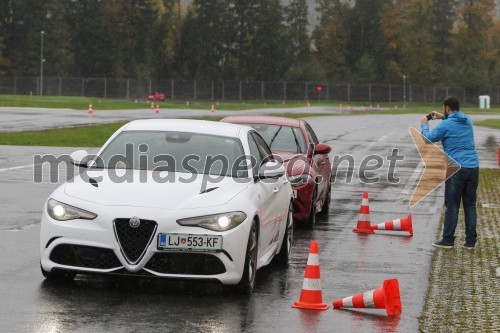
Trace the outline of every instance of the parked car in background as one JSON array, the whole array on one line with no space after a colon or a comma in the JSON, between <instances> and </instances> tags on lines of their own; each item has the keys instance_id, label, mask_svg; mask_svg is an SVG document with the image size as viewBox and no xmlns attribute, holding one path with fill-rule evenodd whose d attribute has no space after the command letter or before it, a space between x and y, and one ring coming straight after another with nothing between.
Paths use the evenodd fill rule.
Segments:
<instances>
[{"instance_id":1,"label":"parked car in background","mask_svg":"<svg viewBox=\"0 0 500 333\"><path fill-rule=\"evenodd\" d=\"M167 98L166 97L165 94L154 91L156 92L152 93L151 93L147 95L146 99L148 102L163 101Z\"/></svg>"},{"instance_id":2,"label":"parked car in background","mask_svg":"<svg viewBox=\"0 0 500 333\"><path fill-rule=\"evenodd\" d=\"M305 120L270 116L228 116L220 121L230 123L243 124L253 127L266 141L275 156L279 156L286 168L288 177L294 191L294 221L309 227L314 227L317 213L328 214L331 197L331 164L328 153L332 150L330 146L319 142L315 133L311 127Z\"/></svg>"},{"instance_id":3,"label":"parked car in background","mask_svg":"<svg viewBox=\"0 0 500 333\"><path fill-rule=\"evenodd\" d=\"M73 279L76 274L103 274L148 276L180 279L217 280L226 285L237 285L242 292L250 293L254 287L256 271L274 259L285 265L289 262L293 242L292 189L286 177L283 165L274 159L270 149L258 133L249 127L210 121L190 120L135 120L118 129L90 162L85 162L87 152L79 150L71 155L75 165L86 167L86 171L57 188L49 197L42 212L40 238L41 273L48 279ZM254 163L240 163L253 158Z\"/></svg>"}]
</instances>

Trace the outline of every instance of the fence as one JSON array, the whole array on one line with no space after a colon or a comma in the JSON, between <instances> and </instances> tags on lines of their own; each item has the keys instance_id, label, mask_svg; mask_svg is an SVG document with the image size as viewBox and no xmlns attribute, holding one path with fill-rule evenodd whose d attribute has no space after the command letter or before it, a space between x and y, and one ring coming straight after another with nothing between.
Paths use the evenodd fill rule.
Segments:
<instances>
[{"instance_id":1,"label":"fence","mask_svg":"<svg viewBox=\"0 0 500 333\"><path fill-rule=\"evenodd\" d=\"M418 86L407 84L402 85L337 83L327 82L255 82L233 81L195 81L151 79L147 80L131 79L85 78L60 78L48 77L43 79L43 95L58 96L79 96L135 99L140 100L145 99L147 93L155 91L162 92L172 99L201 100L321 100L384 102L440 102L446 97L452 95L456 96L464 103L478 103L478 95L490 95L492 104L500 104L500 88L497 87L478 92L458 87ZM0 94L40 95L40 77L0 77Z\"/></svg>"}]
</instances>

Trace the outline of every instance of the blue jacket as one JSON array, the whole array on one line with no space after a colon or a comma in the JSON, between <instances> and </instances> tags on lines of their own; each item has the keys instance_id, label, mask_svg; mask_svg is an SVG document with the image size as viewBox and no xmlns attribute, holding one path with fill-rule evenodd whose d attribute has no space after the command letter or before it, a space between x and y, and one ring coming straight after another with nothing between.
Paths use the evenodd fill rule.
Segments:
<instances>
[{"instance_id":1,"label":"blue jacket","mask_svg":"<svg viewBox=\"0 0 500 333\"><path fill-rule=\"evenodd\" d=\"M479 167L479 161L475 146L472 122L466 115L455 110L448 118L443 120L430 132L428 123L421 123L422 134L427 140L433 142L442 141L444 152L449 156L459 163L462 168L475 168Z\"/></svg>"}]
</instances>

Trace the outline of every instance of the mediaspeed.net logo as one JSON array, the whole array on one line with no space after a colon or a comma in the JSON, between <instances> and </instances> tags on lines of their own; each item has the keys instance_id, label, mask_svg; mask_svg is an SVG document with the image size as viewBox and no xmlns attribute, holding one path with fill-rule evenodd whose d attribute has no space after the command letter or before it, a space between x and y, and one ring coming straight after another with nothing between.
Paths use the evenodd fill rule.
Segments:
<instances>
[{"instance_id":1,"label":"mediaspeed.net logo","mask_svg":"<svg viewBox=\"0 0 500 333\"><path fill-rule=\"evenodd\" d=\"M247 173L248 167L253 168L257 162L253 156L243 156L231 161L223 155L201 157L194 155L189 155L181 161L177 161L170 155L146 156L147 149L140 149L131 145L127 147L125 155L117 155L110 159L112 163L105 168L111 181L116 183L133 182L138 171L139 182L147 182L152 181L161 183L180 182L184 183L193 181L198 175L204 178L203 185L211 184L219 182L225 177L230 176L234 178L236 182L246 182L251 181ZM395 148L386 156L371 154L366 156L360 161L359 168L355 167L356 163L354 156L349 154L343 155L334 155L331 161L331 184L339 183L338 174L340 166L344 164L345 176L339 180L346 184L351 184L356 169L356 177L362 184L375 184L382 180L394 185L399 184L401 179L396 171L399 162L406 158L399 153L399 148ZM424 170L409 202L410 209L420 202L460 169L460 165L450 157L440 148L434 144L424 140L420 132L414 128L409 128L409 132L422 159L424 166ZM50 183L58 183L62 181L72 182L75 176L81 173L84 180L100 181L100 177L85 177L86 173L74 164L70 155L35 155L33 159L34 170L33 179L35 183L44 183L43 168L48 166ZM287 162L287 175L292 175L292 170L299 169L308 175L310 166L305 156L299 154ZM376 173L388 164L386 177L381 177ZM138 170L128 169L125 165L133 165L135 160L139 161ZM60 178L60 170L66 170L65 179ZM150 178L145 176L148 170L153 171ZM326 181L318 176L317 184ZM92 155L88 157L99 160L99 156ZM176 170L180 176L174 177ZM106 164L102 161L95 165ZM167 170L174 170L174 172L164 172ZM150 165L149 160L154 161Z\"/></svg>"},{"instance_id":2,"label":"mediaspeed.net logo","mask_svg":"<svg viewBox=\"0 0 500 333\"><path fill-rule=\"evenodd\" d=\"M460 164L448 155L440 148L436 145L425 139L417 129L410 127L409 131L420 155L424 164L424 170L420 177L417 185L409 202L410 209L416 205L436 189L444 182L454 174L460 170Z\"/></svg>"}]
</instances>

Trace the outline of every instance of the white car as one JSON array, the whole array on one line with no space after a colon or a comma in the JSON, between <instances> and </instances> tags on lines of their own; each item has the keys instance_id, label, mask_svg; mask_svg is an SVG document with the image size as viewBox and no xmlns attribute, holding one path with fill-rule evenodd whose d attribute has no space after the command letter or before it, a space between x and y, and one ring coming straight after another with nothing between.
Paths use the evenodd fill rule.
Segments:
<instances>
[{"instance_id":1,"label":"white car","mask_svg":"<svg viewBox=\"0 0 500 333\"><path fill-rule=\"evenodd\" d=\"M49 197L44 208L41 220L40 251L42 274L49 279L73 279L76 274L119 274L176 278L218 280L226 285L238 285L241 290L250 293L254 287L256 270L268 264L273 258L287 265L291 254L293 239L292 190L282 165L275 161L268 146L255 130L246 126L208 121L188 120L133 120L114 133L95 156L88 156L84 150L71 154L74 164L86 167L84 172L57 188Z\"/></svg>"}]
</instances>

